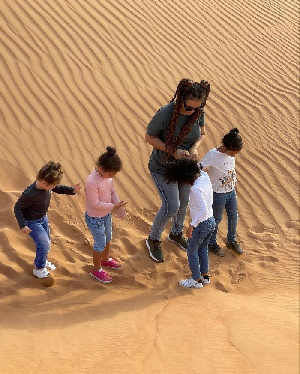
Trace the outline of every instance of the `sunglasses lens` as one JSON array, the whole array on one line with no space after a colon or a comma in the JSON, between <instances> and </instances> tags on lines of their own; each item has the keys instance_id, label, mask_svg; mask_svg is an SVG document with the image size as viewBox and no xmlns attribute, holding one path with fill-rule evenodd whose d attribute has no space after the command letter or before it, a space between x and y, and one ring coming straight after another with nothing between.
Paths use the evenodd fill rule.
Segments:
<instances>
[{"instance_id":1,"label":"sunglasses lens","mask_svg":"<svg viewBox=\"0 0 300 374\"><path fill-rule=\"evenodd\" d=\"M195 107L187 106L185 100L184 103L184 107L186 111L195 111L195 112L199 111L203 108L203 104L202 103L199 107Z\"/></svg>"}]
</instances>

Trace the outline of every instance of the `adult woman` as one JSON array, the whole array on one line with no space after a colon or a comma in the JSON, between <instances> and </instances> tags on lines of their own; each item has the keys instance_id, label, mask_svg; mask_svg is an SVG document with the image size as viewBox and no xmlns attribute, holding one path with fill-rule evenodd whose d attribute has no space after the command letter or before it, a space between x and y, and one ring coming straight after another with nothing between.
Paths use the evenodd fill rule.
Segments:
<instances>
[{"instance_id":1,"label":"adult woman","mask_svg":"<svg viewBox=\"0 0 300 374\"><path fill-rule=\"evenodd\" d=\"M190 186L186 185L171 184L166 182L163 176L166 169L167 163L175 159L180 159L185 157L198 158L198 148L203 140L205 135L204 108L210 90L210 86L207 81L196 82L186 79L182 79L179 83L173 98L170 103L158 110L148 125L145 137L146 142L153 146L153 150L148 165L151 176L158 189L162 203L162 205L155 217L150 234L146 241L150 256L155 262L163 262L164 258L160 244L160 239L165 226L168 221L172 218L172 227L168 239L175 242L183 249L187 249L187 241L183 236L183 225L189 198L189 194Z\"/></svg>"}]
</instances>

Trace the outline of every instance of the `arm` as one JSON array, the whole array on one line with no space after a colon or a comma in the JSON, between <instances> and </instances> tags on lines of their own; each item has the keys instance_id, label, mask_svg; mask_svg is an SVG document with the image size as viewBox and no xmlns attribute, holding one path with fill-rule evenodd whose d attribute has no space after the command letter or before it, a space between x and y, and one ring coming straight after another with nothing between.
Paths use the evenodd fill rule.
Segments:
<instances>
[{"instance_id":1,"label":"arm","mask_svg":"<svg viewBox=\"0 0 300 374\"><path fill-rule=\"evenodd\" d=\"M164 152L166 152L166 144L158 137L152 136L146 133L145 136L145 141L154 147ZM190 155L189 152L181 149L177 149L172 155L175 159L180 159L184 157L188 157Z\"/></svg>"},{"instance_id":2,"label":"arm","mask_svg":"<svg viewBox=\"0 0 300 374\"><path fill-rule=\"evenodd\" d=\"M58 185L52 189L53 192L57 194L76 195L75 188L76 188L59 184L60 185Z\"/></svg>"},{"instance_id":3,"label":"arm","mask_svg":"<svg viewBox=\"0 0 300 374\"><path fill-rule=\"evenodd\" d=\"M200 222L206 217L208 211L206 203L203 195L201 191L197 188L191 187L190 194L190 204L192 204L197 207L196 213L192 218L192 220L190 224L194 227L197 227Z\"/></svg>"},{"instance_id":4,"label":"arm","mask_svg":"<svg viewBox=\"0 0 300 374\"><path fill-rule=\"evenodd\" d=\"M25 225L25 220L23 210L27 208L31 205L31 200L28 195L26 195L22 194L16 203L14 207L14 213L21 231L24 233L25 233L29 234L31 231L28 226Z\"/></svg>"},{"instance_id":5,"label":"arm","mask_svg":"<svg viewBox=\"0 0 300 374\"><path fill-rule=\"evenodd\" d=\"M118 218L123 218L126 216L126 212L125 205L128 203L124 201L120 201L120 200L116 191L114 187L114 183L112 180L112 188L111 197L112 201L114 204L114 209L112 210L116 210Z\"/></svg>"},{"instance_id":6,"label":"arm","mask_svg":"<svg viewBox=\"0 0 300 374\"><path fill-rule=\"evenodd\" d=\"M198 149L203 141L204 141L206 135L205 132L205 128L204 126L200 128L200 136L190 149L189 151L191 158L196 159L197 161L198 157Z\"/></svg>"},{"instance_id":7,"label":"arm","mask_svg":"<svg viewBox=\"0 0 300 374\"><path fill-rule=\"evenodd\" d=\"M205 155L201 160L200 163L202 166L204 171L206 172L208 171L210 167L212 162L211 161L211 151L208 151Z\"/></svg>"}]
</instances>

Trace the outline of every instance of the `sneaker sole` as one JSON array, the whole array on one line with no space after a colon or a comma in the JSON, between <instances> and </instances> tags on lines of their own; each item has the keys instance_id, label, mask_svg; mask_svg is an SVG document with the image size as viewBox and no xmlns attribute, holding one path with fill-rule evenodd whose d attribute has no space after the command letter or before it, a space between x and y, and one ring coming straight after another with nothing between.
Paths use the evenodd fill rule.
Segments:
<instances>
[{"instance_id":1,"label":"sneaker sole","mask_svg":"<svg viewBox=\"0 0 300 374\"><path fill-rule=\"evenodd\" d=\"M103 266L113 270L119 270L123 269L123 266L119 267L114 267L105 265L101 263L101 266Z\"/></svg>"},{"instance_id":2,"label":"sneaker sole","mask_svg":"<svg viewBox=\"0 0 300 374\"><path fill-rule=\"evenodd\" d=\"M112 280L108 281L105 281L100 279L96 277L91 273L90 272L90 276L99 281L103 283L107 284L112 282Z\"/></svg>"},{"instance_id":3,"label":"sneaker sole","mask_svg":"<svg viewBox=\"0 0 300 374\"><path fill-rule=\"evenodd\" d=\"M182 246L177 242L169 237L169 234L167 237L168 240L173 242L177 244L180 248L186 251L187 251L187 248L186 248Z\"/></svg>"},{"instance_id":4,"label":"sneaker sole","mask_svg":"<svg viewBox=\"0 0 300 374\"><path fill-rule=\"evenodd\" d=\"M203 288L202 282L201 285L196 287L195 285L195 287L191 287L185 286L179 283L178 284L182 287L187 288L198 289Z\"/></svg>"},{"instance_id":5,"label":"sneaker sole","mask_svg":"<svg viewBox=\"0 0 300 374\"><path fill-rule=\"evenodd\" d=\"M45 266L47 270L51 270L52 271L56 270L56 269L55 265L54 267L49 266Z\"/></svg>"},{"instance_id":6,"label":"sneaker sole","mask_svg":"<svg viewBox=\"0 0 300 374\"><path fill-rule=\"evenodd\" d=\"M151 252L150 248L150 244L149 246L147 239L146 241L146 245L149 252L150 257L154 260L154 261L159 263L164 262L164 259L160 260L156 259Z\"/></svg>"},{"instance_id":7,"label":"sneaker sole","mask_svg":"<svg viewBox=\"0 0 300 374\"><path fill-rule=\"evenodd\" d=\"M41 277L39 277L33 274L33 276L37 279L44 279L48 277L50 275L52 275L48 272L49 273L45 276Z\"/></svg>"}]
</instances>

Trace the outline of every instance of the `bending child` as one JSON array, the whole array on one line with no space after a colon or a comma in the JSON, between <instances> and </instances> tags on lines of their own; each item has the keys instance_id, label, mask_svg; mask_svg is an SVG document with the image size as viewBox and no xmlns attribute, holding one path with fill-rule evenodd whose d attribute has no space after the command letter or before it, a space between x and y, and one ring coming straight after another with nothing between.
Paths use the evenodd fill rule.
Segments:
<instances>
[{"instance_id":1,"label":"bending child","mask_svg":"<svg viewBox=\"0 0 300 374\"><path fill-rule=\"evenodd\" d=\"M54 161L50 161L40 169L37 175L36 181L24 190L14 207L14 212L20 228L23 233L28 234L33 240L36 246L35 267L32 274L38 278L45 278L49 274L48 270L55 270L56 266L47 260L51 242L50 235L50 231L47 213L49 206L52 192L59 194L75 195L81 188L80 181L73 187L65 186L60 184L63 174L63 170L60 163L55 163Z\"/></svg>"},{"instance_id":2,"label":"bending child","mask_svg":"<svg viewBox=\"0 0 300 374\"><path fill-rule=\"evenodd\" d=\"M237 128L233 128L230 132L223 137L222 144L217 148L211 149L204 157L201 161L204 170L208 170L208 174L212 183L213 191L213 212L216 223L216 228L212 236L211 236L208 248L211 252L220 256L224 256L226 254L217 243L217 235L218 227L221 221L224 210L225 209L228 217L227 248L231 249L236 253L240 255L243 251L240 245L236 240L236 232L238 217L236 187L235 156L239 153L243 146L242 138Z\"/></svg>"},{"instance_id":3,"label":"bending child","mask_svg":"<svg viewBox=\"0 0 300 374\"><path fill-rule=\"evenodd\" d=\"M122 168L122 163L119 157L116 153L116 149L109 146L105 149L108 150L98 158L95 168L88 177L85 187L86 199L86 208L85 219L88 227L93 237L94 242L93 249L93 262L94 268L89 274L97 280L104 283L110 283L112 279L102 267L103 266L115 269L121 269L122 265L115 259L109 257L110 243L112 236L112 211L116 211L119 218L124 218L126 212L124 207L127 203L120 200L114 187L113 178Z\"/></svg>"},{"instance_id":4,"label":"bending child","mask_svg":"<svg viewBox=\"0 0 300 374\"><path fill-rule=\"evenodd\" d=\"M172 183L185 184L191 186L190 191L190 206L191 222L187 230L186 234L188 238L187 255L192 277L179 281L179 285L190 288L202 288L204 284L210 284L209 274L208 245L209 240L215 228L215 221L212 208L213 198L213 192L211 183L208 174L202 170L197 161L189 158L184 158L169 164L165 174L165 178L167 182Z\"/></svg>"}]
</instances>

